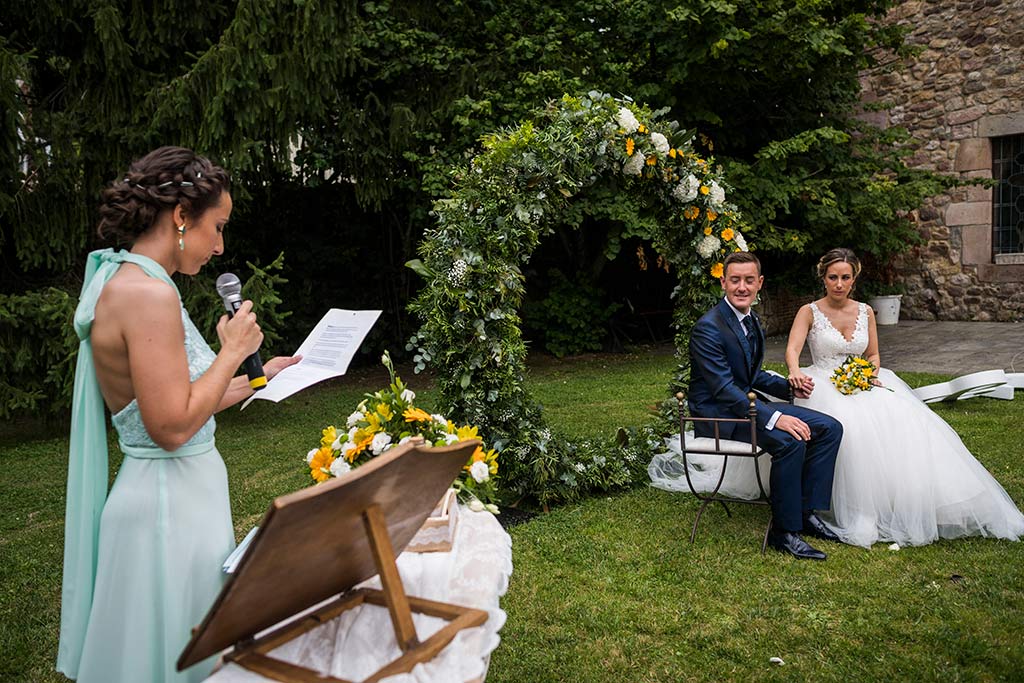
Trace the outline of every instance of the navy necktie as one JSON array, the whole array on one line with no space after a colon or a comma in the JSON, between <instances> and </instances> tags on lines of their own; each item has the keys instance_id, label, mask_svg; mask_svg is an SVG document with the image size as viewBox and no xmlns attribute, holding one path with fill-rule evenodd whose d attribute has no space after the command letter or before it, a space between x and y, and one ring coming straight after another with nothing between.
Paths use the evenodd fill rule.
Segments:
<instances>
[{"instance_id":1,"label":"navy necktie","mask_svg":"<svg viewBox=\"0 0 1024 683\"><path fill-rule=\"evenodd\" d=\"M756 343L757 337L753 320L751 315L748 315L741 320L741 323L744 328L752 359L756 354Z\"/></svg>"}]
</instances>

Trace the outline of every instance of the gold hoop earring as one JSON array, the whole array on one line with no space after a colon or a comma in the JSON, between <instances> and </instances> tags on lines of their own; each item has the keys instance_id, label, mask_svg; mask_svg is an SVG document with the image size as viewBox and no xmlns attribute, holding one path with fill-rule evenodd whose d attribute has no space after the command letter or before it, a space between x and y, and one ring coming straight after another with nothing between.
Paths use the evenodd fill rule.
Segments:
<instances>
[{"instance_id":1,"label":"gold hoop earring","mask_svg":"<svg viewBox=\"0 0 1024 683\"><path fill-rule=\"evenodd\" d=\"M180 252L184 250L184 244L185 224L183 223L178 226L177 230L179 234L178 244Z\"/></svg>"}]
</instances>

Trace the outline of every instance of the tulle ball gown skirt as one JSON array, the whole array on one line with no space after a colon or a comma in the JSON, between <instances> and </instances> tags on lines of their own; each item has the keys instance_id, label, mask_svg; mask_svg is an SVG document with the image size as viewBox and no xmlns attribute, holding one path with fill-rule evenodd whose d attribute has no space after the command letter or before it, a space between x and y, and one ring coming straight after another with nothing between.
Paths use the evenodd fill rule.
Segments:
<instances>
[{"instance_id":1,"label":"tulle ball gown skirt","mask_svg":"<svg viewBox=\"0 0 1024 683\"><path fill-rule=\"evenodd\" d=\"M1024 535L1024 518L1008 494L966 448L954 430L914 395L911 389L892 372L882 368L879 380L893 392L880 388L852 395L841 394L830 382L831 371L812 366L803 370L816 380L811 398L796 403L829 414L842 422L844 433L835 471L830 521L845 542L866 547L881 541L910 545L924 545L939 539L975 535L1014 539Z\"/></svg>"}]
</instances>

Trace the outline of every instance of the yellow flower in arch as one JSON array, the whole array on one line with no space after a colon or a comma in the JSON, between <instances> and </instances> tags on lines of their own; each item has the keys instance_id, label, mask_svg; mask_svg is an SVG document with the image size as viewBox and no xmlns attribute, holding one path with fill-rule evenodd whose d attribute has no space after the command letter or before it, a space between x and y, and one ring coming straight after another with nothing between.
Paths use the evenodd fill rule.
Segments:
<instances>
[{"instance_id":1,"label":"yellow flower in arch","mask_svg":"<svg viewBox=\"0 0 1024 683\"><path fill-rule=\"evenodd\" d=\"M683 214L685 218L689 220L693 220L699 217L700 209L696 206L692 205L686 208Z\"/></svg>"},{"instance_id":2,"label":"yellow flower in arch","mask_svg":"<svg viewBox=\"0 0 1024 683\"><path fill-rule=\"evenodd\" d=\"M718 215L715 211L711 209L707 209L706 213L709 221L713 221L717 219Z\"/></svg>"},{"instance_id":3,"label":"yellow flower in arch","mask_svg":"<svg viewBox=\"0 0 1024 683\"><path fill-rule=\"evenodd\" d=\"M733 240L734 236L734 231L730 228L725 228L721 234L722 239L728 241Z\"/></svg>"},{"instance_id":4,"label":"yellow flower in arch","mask_svg":"<svg viewBox=\"0 0 1024 683\"><path fill-rule=\"evenodd\" d=\"M710 275L715 278L721 278L723 274L724 270L723 262L717 262L711 266L710 271Z\"/></svg>"},{"instance_id":5,"label":"yellow flower in arch","mask_svg":"<svg viewBox=\"0 0 1024 683\"><path fill-rule=\"evenodd\" d=\"M657 160L656 156L652 155L652 156L646 158L646 163L648 166L652 166L656 165L657 161Z\"/></svg>"},{"instance_id":6,"label":"yellow flower in arch","mask_svg":"<svg viewBox=\"0 0 1024 683\"><path fill-rule=\"evenodd\" d=\"M703 195L707 195L710 191L708 186L702 185L701 185L699 189L700 193Z\"/></svg>"},{"instance_id":7,"label":"yellow flower in arch","mask_svg":"<svg viewBox=\"0 0 1024 683\"><path fill-rule=\"evenodd\" d=\"M709 236L713 233L712 227L708 226L704 228L704 235Z\"/></svg>"},{"instance_id":8,"label":"yellow flower in arch","mask_svg":"<svg viewBox=\"0 0 1024 683\"><path fill-rule=\"evenodd\" d=\"M626 152L627 156L632 156L634 152L635 146L635 141L631 138L627 138L626 143Z\"/></svg>"}]
</instances>

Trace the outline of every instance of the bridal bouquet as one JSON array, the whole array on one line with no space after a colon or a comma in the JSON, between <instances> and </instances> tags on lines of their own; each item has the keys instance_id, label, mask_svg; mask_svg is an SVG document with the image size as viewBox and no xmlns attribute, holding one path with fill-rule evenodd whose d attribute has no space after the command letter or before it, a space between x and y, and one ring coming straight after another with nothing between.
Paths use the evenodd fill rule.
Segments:
<instances>
[{"instance_id":1,"label":"bridal bouquet","mask_svg":"<svg viewBox=\"0 0 1024 683\"><path fill-rule=\"evenodd\" d=\"M876 367L868 360L860 356L848 355L844 362L832 372L831 381L842 394L847 395L857 394L862 391L868 391L879 385L874 385Z\"/></svg>"},{"instance_id":2,"label":"bridal bouquet","mask_svg":"<svg viewBox=\"0 0 1024 683\"><path fill-rule=\"evenodd\" d=\"M457 426L442 415L428 413L414 405L415 394L395 374L390 355L385 351L381 361L389 370L391 382L388 388L366 396L346 421L345 428L341 430L332 425L322 430L319 446L309 451L305 459L312 478L318 483L341 475L383 453L416 437L422 438L428 445L441 446L464 440L479 438L477 427L470 425ZM498 511L493 502L496 498L495 477L498 471L497 452L493 449L486 450L479 445L452 486L459 492L459 497L473 508L484 507L494 513Z\"/></svg>"}]
</instances>

